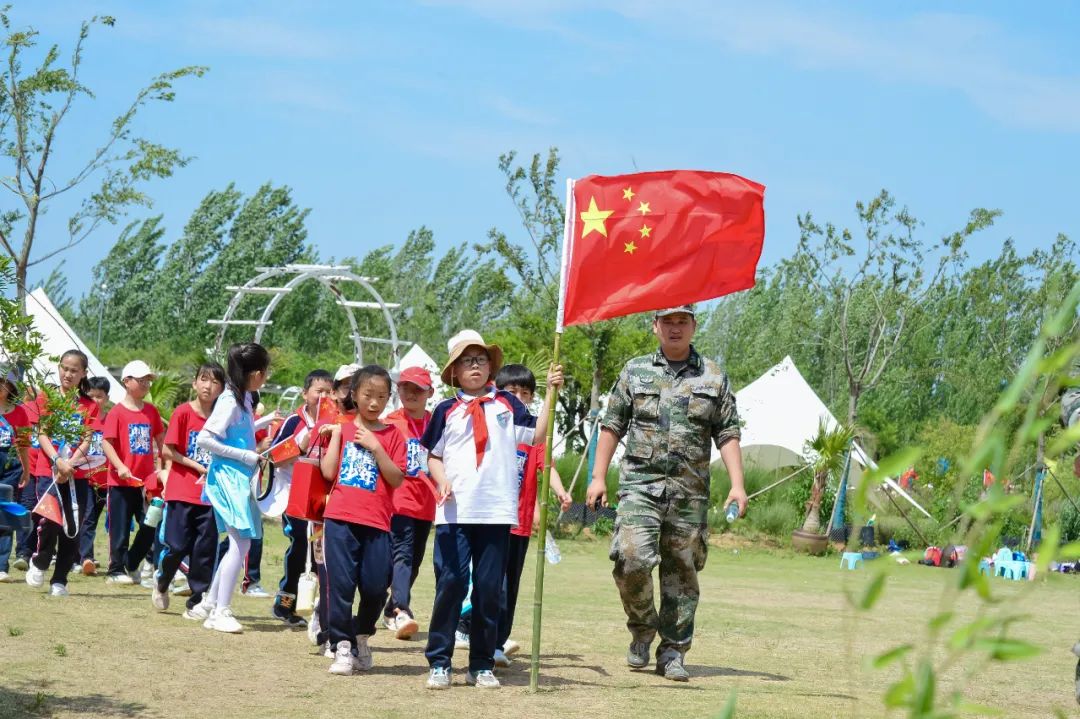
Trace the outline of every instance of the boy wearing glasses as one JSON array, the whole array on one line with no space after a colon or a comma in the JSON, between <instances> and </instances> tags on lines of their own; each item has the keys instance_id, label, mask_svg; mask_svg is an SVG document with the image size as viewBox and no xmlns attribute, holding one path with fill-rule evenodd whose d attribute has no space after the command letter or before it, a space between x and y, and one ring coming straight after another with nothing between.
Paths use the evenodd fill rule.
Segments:
<instances>
[{"instance_id":1,"label":"boy wearing glasses","mask_svg":"<svg viewBox=\"0 0 1080 719\"><path fill-rule=\"evenodd\" d=\"M493 673L501 583L506 563L510 528L518 523L517 445L530 445L545 434L551 409L546 401L538 419L532 416L522 402L509 392L497 390L490 380L504 363L500 346L486 343L478 332L464 329L448 341L449 359L440 376L445 384L458 388L456 397L438 404L420 443L429 451L428 471L437 488L438 500L435 521L434 562L436 577L436 594L430 622L426 655L431 669L427 683L429 689L449 689L456 628L472 570L472 622L466 683L482 688L500 687ZM551 386L562 385L561 367L553 367L548 380Z\"/></svg>"},{"instance_id":2,"label":"boy wearing glasses","mask_svg":"<svg viewBox=\"0 0 1080 719\"><path fill-rule=\"evenodd\" d=\"M124 399L110 410L102 429L102 448L110 466L108 478L108 507L110 546L110 560L106 582L113 584L133 584L136 580L132 578L153 543L155 529L142 524L145 511L144 489L159 490L161 485L158 475L164 429L158 410L145 400L155 375L145 362L134 360L123 367L121 382L127 392ZM131 518L137 519L138 532L129 549Z\"/></svg>"}]
</instances>

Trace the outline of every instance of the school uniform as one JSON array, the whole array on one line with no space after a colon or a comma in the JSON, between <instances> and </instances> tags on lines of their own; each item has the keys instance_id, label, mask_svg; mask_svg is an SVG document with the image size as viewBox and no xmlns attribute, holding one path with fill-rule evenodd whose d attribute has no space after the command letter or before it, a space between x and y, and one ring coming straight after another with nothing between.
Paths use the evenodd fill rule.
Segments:
<instances>
[{"instance_id":1,"label":"school uniform","mask_svg":"<svg viewBox=\"0 0 1080 719\"><path fill-rule=\"evenodd\" d=\"M501 586L506 565L510 528L518 523L518 444L532 444L536 420L516 397L491 385L480 398L462 393L437 405L421 443L433 456L441 458L454 494L436 510L434 561L436 576L436 593L425 654L432 668L450 668L454 649L454 634L468 586L471 567L473 584L469 668L472 673L493 669L496 645Z\"/></svg>"},{"instance_id":2,"label":"school uniform","mask_svg":"<svg viewBox=\"0 0 1080 719\"><path fill-rule=\"evenodd\" d=\"M89 504L86 481L73 479L63 485L54 484L52 463L45 453L39 450L32 472L38 500L50 493L58 498L64 523L63 527L43 517L37 517L37 547L30 561L37 569L45 571L55 556L56 562L50 583L66 585L69 572L78 559L81 524L80 508ZM73 432L80 428L88 434L98 421L98 406L88 397L79 396L76 401L75 412L68 418L72 426L65 428ZM39 393L36 403L38 417L46 415L46 393ZM64 445L53 440L54 452L59 453L64 449ZM72 452L77 448L76 444L68 448Z\"/></svg>"},{"instance_id":3,"label":"school uniform","mask_svg":"<svg viewBox=\"0 0 1080 719\"><path fill-rule=\"evenodd\" d=\"M393 498L394 512L391 522L391 545L393 564L390 598L384 610L385 617L393 617L398 610L414 618L411 608L411 589L417 579L426 549L426 545L435 516L436 504L434 487L427 474L427 451L420 443L432 415L426 411L422 419L413 419L403 408L387 415L383 420L388 424L396 427L406 439L407 459L404 483L394 491Z\"/></svg>"},{"instance_id":4,"label":"school uniform","mask_svg":"<svg viewBox=\"0 0 1080 719\"><path fill-rule=\"evenodd\" d=\"M376 621L386 601L391 569L390 534L393 489L381 475L374 454L354 442L357 431L355 422L341 426L341 445L335 482L328 497L324 517L323 555L326 571L329 630L328 639L333 647L343 640L355 646L355 635L372 636L376 630ZM406 440L394 426L387 426L373 433L393 462L404 471L406 464ZM360 594L359 612L354 621L352 602L357 589Z\"/></svg>"},{"instance_id":5,"label":"school uniform","mask_svg":"<svg viewBox=\"0 0 1080 719\"><path fill-rule=\"evenodd\" d=\"M156 578L159 591L165 592L184 559L188 557L187 581L192 593L187 602L187 607L191 608L200 603L211 582L216 560L217 530L213 510L203 496L202 476L192 468L174 461L171 465L164 495L166 505L162 536L163 547L159 560L159 568ZM174 411L164 441L177 452L205 467L209 466L211 457L207 451L197 446L197 437L207 419L199 416L190 403L185 403Z\"/></svg>"},{"instance_id":6,"label":"school uniform","mask_svg":"<svg viewBox=\"0 0 1080 719\"><path fill-rule=\"evenodd\" d=\"M26 430L33 422L31 415L23 405L18 405L0 418L0 483L12 487L12 497L18 497L20 493L18 485L22 475L22 467L17 450L18 435ZM7 572L15 538L11 531L5 528L0 528L0 571ZM31 533L20 531L18 539L22 540L22 535Z\"/></svg>"},{"instance_id":7,"label":"school uniform","mask_svg":"<svg viewBox=\"0 0 1080 719\"><path fill-rule=\"evenodd\" d=\"M79 557L81 561L94 560L94 545L98 524L106 506L108 486L108 466L107 461L98 466L83 472L83 476L87 483L85 494L87 501L82 507L83 520L80 535ZM87 457L104 457L102 448L103 436L103 424L100 416L92 435Z\"/></svg>"},{"instance_id":8,"label":"school uniform","mask_svg":"<svg viewBox=\"0 0 1080 719\"><path fill-rule=\"evenodd\" d=\"M114 467L110 467L108 478L108 504L110 547L109 575L116 575L134 571L150 550L156 534L156 530L143 524L145 513L144 485L157 486L153 450L154 439L165 432L158 411L152 404L144 402L140 410L132 410L122 404L114 405L104 421L103 438L109 441L121 461L130 471L131 479L120 479ZM136 535L129 548L131 523L134 518L137 528Z\"/></svg>"},{"instance_id":9,"label":"school uniform","mask_svg":"<svg viewBox=\"0 0 1080 719\"><path fill-rule=\"evenodd\" d=\"M294 612L299 579L305 568L309 547L307 534L308 530L308 521L283 514L282 519L283 532L289 541L283 560L284 569L275 600L275 612L280 612L284 616ZM302 406L286 417L273 441L274 446L290 437L300 442L308 438L315 429L316 425L315 419L310 416L305 407ZM292 464L282 467L274 466L271 470L274 474L274 481L291 482ZM307 457L315 456L317 442L310 441Z\"/></svg>"}]
</instances>

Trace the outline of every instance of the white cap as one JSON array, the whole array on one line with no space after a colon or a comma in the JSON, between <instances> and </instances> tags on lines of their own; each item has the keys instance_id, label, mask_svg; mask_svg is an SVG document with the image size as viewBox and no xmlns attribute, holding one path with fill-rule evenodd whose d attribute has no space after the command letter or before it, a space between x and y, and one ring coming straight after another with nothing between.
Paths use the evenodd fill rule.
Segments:
<instances>
[{"instance_id":1,"label":"white cap","mask_svg":"<svg viewBox=\"0 0 1080 719\"><path fill-rule=\"evenodd\" d=\"M339 367L334 376L334 381L338 382L349 378L362 368L356 364L346 364Z\"/></svg>"},{"instance_id":2,"label":"white cap","mask_svg":"<svg viewBox=\"0 0 1080 719\"><path fill-rule=\"evenodd\" d=\"M121 374L121 381L129 378L140 379L144 377L156 377L156 375L150 367L144 362L140 360L134 360L127 363L123 368Z\"/></svg>"}]
</instances>

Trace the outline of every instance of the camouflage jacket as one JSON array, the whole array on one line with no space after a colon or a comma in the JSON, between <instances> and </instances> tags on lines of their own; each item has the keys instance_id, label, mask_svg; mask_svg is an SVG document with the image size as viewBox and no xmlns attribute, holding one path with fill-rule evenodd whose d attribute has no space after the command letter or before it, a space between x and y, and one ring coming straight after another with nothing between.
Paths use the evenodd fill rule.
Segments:
<instances>
[{"instance_id":1,"label":"camouflage jacket","mask_svg":"<svg viewBox=\"0 0 1080 719\"><path fill-rule=\"evenodd\" d=\"M676 375L659 349L654 354L634 358L625 365L611 393L601 424L626 440L620 478L620 493L637 490L658 496L666 492L673 496L708 500L710 489L710 440L719 447L728 440L741 438L735 398L726 375L716 363L701 357L692 346L687 364Z\"/></svg>"}]
</instances>

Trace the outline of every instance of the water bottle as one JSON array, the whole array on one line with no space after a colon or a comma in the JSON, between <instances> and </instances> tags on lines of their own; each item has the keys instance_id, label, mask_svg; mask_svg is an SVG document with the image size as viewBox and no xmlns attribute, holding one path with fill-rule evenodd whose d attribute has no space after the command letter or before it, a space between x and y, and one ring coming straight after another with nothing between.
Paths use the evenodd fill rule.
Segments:
<instances>
[{"instance_id":1,"label":"water bottle","mask_svg":"<svg viewBox=\"0 0 1080 719\"><path fill-rule=\"evenodd\" d=\"M299 577L295 610L296 614L306 617L310 616L314 613L315 601L318 593L317 576L314 572L306 572Z\"/></svg>"},{"instance_id":2,"label":"water bottle","mask_svg":"<svg viewBox=\"0 0 1080 719\"><path fill-rule=\"evenodd\" d=\"M545 552L545 556L548 563L554 565L561 562L561 553L551 533L546 533Z\"/></svg>"},{"instance_id":3,"label":"water bottle","mask_svg":"<svg viewBox=\"0 0 1080 719\"><path fill-rule=\"evenodd\" d=\"M165 504L163 500L156 497L152 499L144 517L143 524L149 527L156 528L160 525L162 519Z\"/></svg>"},{"instance_id":4,"label":"water bottle","mask_svg":"<svg viewBox=\"0 0 1080 719\"><path fill-rule=\"evenodd\" d=\"M739 506L736 501L732 501L726 508L725 517L727 522L730 523L734 522L739 516Z\"/></svg>"}]
</instances>

